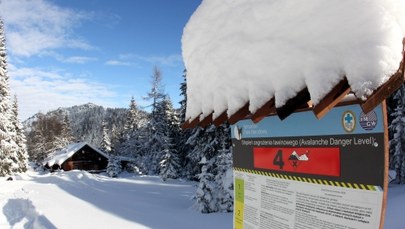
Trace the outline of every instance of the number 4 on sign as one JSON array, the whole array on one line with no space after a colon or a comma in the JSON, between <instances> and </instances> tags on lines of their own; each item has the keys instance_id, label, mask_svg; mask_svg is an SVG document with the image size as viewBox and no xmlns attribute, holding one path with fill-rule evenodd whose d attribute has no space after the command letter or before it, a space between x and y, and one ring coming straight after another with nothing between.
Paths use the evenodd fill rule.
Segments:
<instances>
[{"instance_id":1,"label":"number 4 on sign","mask_svg":"<svg viewBox=\"0 0 405 229\"><path fill-rule=\"evenodd\" d=\"M283 160L283 155L282 150L278 150L278 151L275 156L273 160L273 165L279 166L279 169L283 169L283 167L285 164Z\"/></svg>"}]
</instances>

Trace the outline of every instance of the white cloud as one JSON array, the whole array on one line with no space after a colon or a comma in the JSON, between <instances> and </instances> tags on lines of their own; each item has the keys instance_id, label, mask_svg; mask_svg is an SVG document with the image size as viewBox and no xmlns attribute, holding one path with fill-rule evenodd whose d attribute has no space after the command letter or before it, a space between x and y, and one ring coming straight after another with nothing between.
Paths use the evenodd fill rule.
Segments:
<instances>
[{"instance_id":1,"label":"white cloud","mask_svg":"<svg viewBox=\"0 0 405 229\"><path fill-rule=\"evenodd\" d=\"M163 65L173 67L178 66L179 63L182 63L182 56L177 54L172 54L174 55L164 56L148 56L144 57L142 56L138 56L139 59L152 63L160 65Z\"/></svg>"},{"instance_id":2,"label":"white cloud","mask_svg":"<svg viewBox=\"0 0 405 229\"><path fill-rule=\"evenodd\" d=\"M106 65L117 66L130 66L135 64L130 62L118 60L109 60L105 62Z\"/></svg>"},{"instance_id":3,"label":"white cloud","mask_svg":"<svg viewBox=\"0 0 405 229\"><path fill-rule=\"evenodd\" d=\"M95 61L98 59L94 57L78 56L73 56L71 57L65 58L63 61L67 63L71 63L84 64L91 61Z\"/></svg>"},{"instance_id":4,"label":"white cloud","mask_svg":"<svg viewBox=\"0 0 405 229\"><path fill-rule=\"evenodd\" d=\"M61 107L66 107L90 102L108 107L116 107L115 100L118 95L110 88L100 83L77 77L72 77L62 72L53 71L46 71L41 69L31 68L16 68L10 64L9 68L10 82L10 86L13 94L17 94L20 112L20 119L24 120L40 111L45 112Z\"/></svg>"},{"instance_id":5,"label":"white cloud","mask_svg":"<svg viewBox=\"0 0 405 229\"><path fill-rule=\"evenodd\" d=\"M43 57L51 57L61 62L66 63L84 64L93 61L97 61L98 59L97 57L81 56L74 56L66 57L61 54L54 51L44 51L38 56Z\"/></svg>"},{"instance_id":6,"label":"white cloud","mask_svg":"<svg viewBox=\"0 0 405 229\"><path fill-rule=\"evenodd\" d=\"M81 23L82 21L91 17L91 13L87 13L59 7L48 1L42 0L0 0L0 11L6 27L6 34L8 49L12 54L17 56L28 57L40 54L45 51L63 47L86 49L90 49L93 47L80 38L74 36L73 29Z\"/></svg>"},{"instance_id":7,"label":"white cloud","mask_svg":"<svg viewBox=\"0 0 405 229\"><path fill-rule=\"evenodd\" d=\"M175 54L174 54L167 56L145 56L134 54L128 53L124 53L126 54L120 54L117 59L111 60L106 61L105 64L107 65L124 66L138 66L137 62L144 61L154 65L164 66L175 67L182 63L182 59L181 55Z\"/></svg>"}]
</instances>

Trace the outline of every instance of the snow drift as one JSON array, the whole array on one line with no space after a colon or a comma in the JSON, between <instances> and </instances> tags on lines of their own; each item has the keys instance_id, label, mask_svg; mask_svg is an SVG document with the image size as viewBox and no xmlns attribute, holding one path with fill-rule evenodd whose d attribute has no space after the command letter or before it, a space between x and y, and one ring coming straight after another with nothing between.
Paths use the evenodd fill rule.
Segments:
<instances>
[{"instance_id":1,"label":"snow drift","mask_svg":"<svg viewBox=\"0 0 405 229\"><path fill-rule=\"evenodd\" d=\"M402 55L402 42L405 32L405 1L399 0L307 0L303 1L287 0L221 0L204 0L190 19L184 30L182 41L183 57L187 71L187 106L186 119L193 119L202 113L201 119L214 111L214 118L227 110L230 116L249 101L251 114L274 96L277 108L284 105L287 100L296 96L297 92L307 87L310 93L312 102L316 105L339 81L346 77L357 97L364 99L398 70Z\"/></svg>"}]
</instances>

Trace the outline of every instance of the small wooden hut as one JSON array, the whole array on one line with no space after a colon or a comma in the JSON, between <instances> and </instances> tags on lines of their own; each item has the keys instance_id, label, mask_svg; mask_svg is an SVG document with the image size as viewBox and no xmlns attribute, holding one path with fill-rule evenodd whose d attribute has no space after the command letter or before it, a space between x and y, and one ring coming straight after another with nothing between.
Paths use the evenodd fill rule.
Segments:
<instances>
[{"instance_id":1,"label":"small wooden hut","mask_svg":"<svg viewBox=\"0 0 405 229\"><path fill-rule=\"evenodd\" d=\"M91 172L100 172L105 170L107 166L108 162L108 155L95 147L85 142L77 142L69 145L65 148L56 152L51 156L46 159L43 163L44 167L53 171L61 169L65 171L74 170L85 170Z\"/></svg>"}]
</instances>

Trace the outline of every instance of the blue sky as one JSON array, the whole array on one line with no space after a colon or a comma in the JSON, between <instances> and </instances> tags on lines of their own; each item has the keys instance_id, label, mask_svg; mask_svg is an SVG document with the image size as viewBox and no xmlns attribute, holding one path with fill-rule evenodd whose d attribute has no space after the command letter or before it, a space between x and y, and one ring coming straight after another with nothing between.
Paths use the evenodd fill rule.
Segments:
<instances>
[{"instance_id":1,"label":"blue sky","mask_svg":"<svg viewBox=\"0 0 405 229\"><path fill-rule=\"evenodd\" d=\"M61 107L83 104L89 102L108 107L127 107L132 96L134 96L139 106L145 106L149 103L141 98L149 91L153 67L157 66L162 72L165 91L170 95L175 107L178 107L179 95L179 85L182 81L184 66L181 55L181 38L184 26L202 0L122 0L118 1L98 0L12 0L0 0L0 14L5 24L6 40L11 91L19 97L20 119L24 120L39 111L44 112Z\"/></svg>"}]
</instances>

